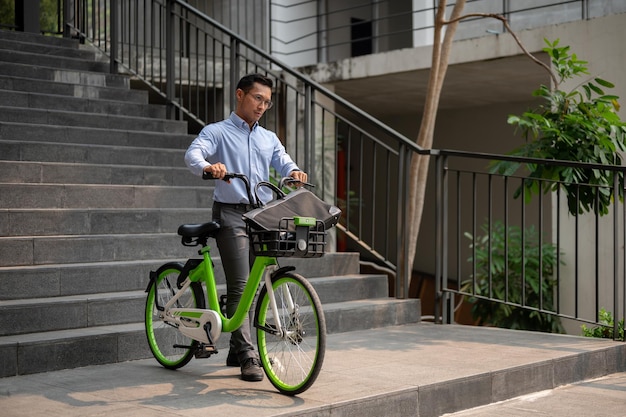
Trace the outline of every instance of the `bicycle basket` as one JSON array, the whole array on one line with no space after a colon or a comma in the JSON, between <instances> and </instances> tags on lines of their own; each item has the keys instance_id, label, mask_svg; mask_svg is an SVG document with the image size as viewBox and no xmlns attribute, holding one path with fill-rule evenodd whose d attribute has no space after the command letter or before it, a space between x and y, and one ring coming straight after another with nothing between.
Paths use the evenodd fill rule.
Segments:
<instances>
[{"instance_id":1,"label":"bicycle basket","mask_svg":"<svg viewBox=\"0 0 626 417\"><path fill-rule=\"evenodd\" d=\"M320 199L313 193L303 188L297 189L287 194L278 189L270 183L261 183L261 185L270 187L277 194L277 198L258 208L245 213L243 216L246 223L256 230L275 230L279 219L302 217L311 217L323 221L325 230L335 226L339 219L341 212L339 208ZM293 221L287 225L291 230L295 230Z\"/></svg>"},{"instance_id":2,"label":"bicycle basket","mask_svg":"<svg viewBox=\"0 0 626 417\"><path fill-rule=\"evenodd\" d=\"M259 230L255 229L248 224L247 228L253 253L258 256L287 257L295 257L310 258L323 256L325 251L326 237L324 222L313 218L301 217L284 218L279 221L278 229L272 230Z\"/></svg>"}]
</instances>

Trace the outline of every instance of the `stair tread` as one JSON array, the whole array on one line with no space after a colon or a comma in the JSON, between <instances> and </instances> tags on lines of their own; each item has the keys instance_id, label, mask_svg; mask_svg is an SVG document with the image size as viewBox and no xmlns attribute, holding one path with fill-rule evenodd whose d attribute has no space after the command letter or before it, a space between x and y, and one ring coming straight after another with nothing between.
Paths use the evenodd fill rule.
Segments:
<instances>
[{"instance_id":1,"label":"stair tread","mask_svg":"<svg viewBox=\"0 0 626 417\"><path fill-rule=\"evenodd\" d=\"M27 333L16 335L0 336L0 346L9 344L22 343L36 343L44 341L50 341L82 337L90 337L94 335L98 335L123 332L144 331L144 326L143 322L135 322L133 323L85 327L41 332ZM341 303L335 303L323 304L324 312L329 313L347 309L343 307L347 305L348 309L354 309L375 306L406 304L415 304L419 303L419 299L411 299L377 298L379 299L357 300L346 301Z\"/></svg>"},{"instance_id":2,"label":"stair tread","mask_svg":"<svg viewBox=\"0 0 626 417\"><path fill-rule=\"evenodd\" d=\"M4 90L10 91L27 92L45 92L49 94L64 96L86 98L106 98L107 95L116 96L121 101L141 103L148 103L148 92L143 90L131 89L124 90L117 87L102 86L85 84L80 84L42 79L11 76L0 74L0 85L4 86Z\"/></svg>"},{"instance_id":3,"label":"stair tread","mask_svg":"<svg viewBox=\"0 0 626 417\"><path fill-rule=\"evenodd\" d=\"M145 288L140 290L108 292L59 296L12 300L0 300L0 309L10 307L26 306L42 304L61 304L71 302L84 302L111 299L128 299L141 298L145 297ZM340 308L343 304L348 304L354 307L368 304L371 300L375 305L386 302L403 301L394 298L386 297L380 297L363 300L352 300L333 303L324 303L324 308ZM357 278L365 278L362 274L352 274L348 275L331 277L313 277L308 280L313 284L327 280L353 280ZM216 285L218 289L225 287L225 283Z\"/></svg>"},{"instance_id":4,"label":"stair tread","mask_svg":"<svg viewBox=\"0 0 626 417\"><path fill-rule=\"evenodd\" d=\"M1 38L7 40L12 40L20 42L47 45L51 45L65 47L69 49L78 49L80 46L79 40L74 38L61 37L45 36L28 32L0 30L0 34Z\"/></svg>"},{"instance_id":5,"label":"stair tread","mask_svg":"<svg viewBox=\"0 0 626 417\"><path fill-rule=\"evenodd\" d=\"M184 132L170 132L161 130L163 124L181 129L186 123L180 121L166 120L154 116L146 115L135 115L117 114L78 110L72 110L54 109L39 107L28 107L6 106L0 105L0 110L5 118L11 112L21 112L21 119L26 119L23 121L7 120L6 123L33 123L46 126L51 125L61 125L67 127L81 127L111 130L134 130L130 128L120 129L110 129L109 127L91 126L87 118L98 120L102 119L109 122L114 126L118 123L127 122L143 122L148 124L152 124L154 129L161 133L186 134L186 126ZM44 123L27 119L26 118L35 116L39 115L56 116L60 117L67 116L71 117L60 120L58 124L47 121ZM82 117L81 124L71 125L67 124L67 119L78 116ZM154 106L152 105L145 105L130 103L134 106ZM82 99L80 98L76 100L87 100L96 101L93 99ZM120 102L108 101L108 103L122 103ZM98 99L98 101L104 102L105 100Z\"/></svg>"},{"instance_id":6,"label":"stair tread","mask_svg":"<svg viewBox=\"0 0 626 417\"><path fill-rule=\"evenodd\" d=\"M0 126L27 126L31 128L39 128L47 130L52 129L79 130L84 130L100 132L106 132L110 134L118 132L123 133L130 133L134 135L161 136L169 136L181 138L185 137L191 139L197 136L193 134L183 133L174 133L159 131L145 131L137 132L132 130L126 129L105 128L93 127L69 126L62 126L39 123L24 123L16 122L0 121ZM0 138L1 141L23 143L36 143L59 144L66 144L74 146L81 145L81 143L69 142L39 141L21 141L14 139ZM94 144L88 143L82 143L82 145L91 147L100 146L125 146L123 145L102 145ZM159 150L171 150L171 148L159 148ZM145 147L136 147L139 149Z\"/></svg>"},{"instance_id":7,"label":"stair tread","mask_svg":"<svg viewBox=\"0 0 626 417\"><path fill-rule=\"evenodd\" d=\"M87 111L88 107L85 103L96 105L115 105L123 107L128 107L150 109L165 108L165 105L156 104L152 104L147 101L143 103L129 102L122 98L118 99L89 97L79 97L59 94L40 92L23 91L9 90L0 88L0 95L11 96L15 98L24 97L24 100L28 99L28 107L21 106L7 105L8 101L3 101L0 108L5 109L14 109L23 111L32 110L49 111L57 113L74 113L78 112L82 115L102 115L103 113L92 112ZM29 98L36 97L53 100L57 103L75 103L78 108L70 110L59 109L58 107L53 108L41 107L36 106ZM182 124L186 124L186 122L177 120L171 120L159 117L151 116L131 116L124 114L117 114L105 113L105 115L132 118L143 118L151 120L155 119L164 122Z\"/></svg>"},{"instance_id":8,"label":"stair tread","mask_svg":"<svg viewBox=\"0 0 626 417\"><path fill-rule=\"evenodd\" d=\"M28 64L9 62L0 60L0 75L13 75L9 73L15 72L23 77L47 81L59 80L63 82L75 82L82 85L116 88L127 91L130 87L130 80L128 75L120 74L114 74L98 71L90 71L86 70L44 66L37 66L37 72L28 71L34 66Z\"/></svg>"}]
</instances>

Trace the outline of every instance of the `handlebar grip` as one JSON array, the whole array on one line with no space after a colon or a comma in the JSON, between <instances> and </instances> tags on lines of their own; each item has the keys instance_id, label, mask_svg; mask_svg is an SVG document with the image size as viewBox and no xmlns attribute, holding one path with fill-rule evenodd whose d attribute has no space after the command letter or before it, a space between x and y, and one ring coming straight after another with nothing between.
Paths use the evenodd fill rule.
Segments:
<instances>
[{"instance_id":1,"label":"handlebar grip","mask_svg":"<svg viewBox=\"0 0 626 417\"><path fill-rule=\"evenodd\" d=\"M212 173L205 171L203 171L202 178L204 180L213 180L218 179L212 175ZM222 180L227 181L238 176L234 173L226 173Z\"/></svg>"},{"instance_id":2,"label":"handlebar grip","mask_svg":"<svg viewBox=\"0 0 626 417\"><path fill-rule=\"evenodd\" d=\"M212 175L212 173L205 171L203 171L202 175L202 179L205 180L211 180L216 178Z\"/></svg>"},{"instance_id":3,"label":"handlebar grip","mask_svg":"<svg viewBox=\"0 0 626 417\"><path fill-rule=\"evenodd\" d=\"M306 182L299 181L291 177L283 177L282 179L281 177L279 184L279 188L281 188L286 185L288 185L294 183L299 183L305 186L311 187L315 187L315 185L310 183Z\"/></svg>"}]
</instances>

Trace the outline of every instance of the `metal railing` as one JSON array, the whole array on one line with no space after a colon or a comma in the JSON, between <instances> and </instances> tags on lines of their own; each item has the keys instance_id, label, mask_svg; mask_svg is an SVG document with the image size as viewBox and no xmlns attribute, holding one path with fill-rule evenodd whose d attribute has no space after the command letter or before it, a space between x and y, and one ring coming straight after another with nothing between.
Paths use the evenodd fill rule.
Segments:
<instances>
[{"instance_id":1,"label":"metal railing","mask_svg":"<svg viewBox=\"0 0 626 417\"><path fill-rule=\"evenodd\" d=\"M412 154L421 150L410 140L270 55L187 3L179 0L147 0L143 2L128 0L76 0L74 10L76 19L68 24L74 33L86 39L111 58L111 72L127 72L140 80L169 107L169 117L189 121L190 133L197 133L205 124L227 118L234 106L234 88L239 78L246 73L261 72L275 80L274 106L266 112L261 122L263 126L276 132L300 167L308 172L319 196L340 206L343 211L336 243L339 250L360 251L364 257L396 270L405 245L407 168ZM400 266L397 272L396 297L408 297L409 268Z\"/></svg>"},{"instance_id":2,"label":"metal railing","mask_svg":"<svg viewBox=\"0 0 626 417\"><path fill-rule=\"evenodd\" d=\"M626 167L543 160L443 150L436 155L437 209L437 248L436 289L438 300L436 316L443 322L452 322L460 301L470 299L474 303L483 303L482 317L484 321L494 320L486 314L492 308L517 308L558 318L563 321L574 320L577 327L582 323L599 324L599 311L604 308L614 316L614 337L618 336L618 322L624 319L626 308L626 272L625 265L626 207L617 196L623 196L623 181ZM556 190L548 193L540 192L530 200L519 193L530 181L525 174L506 176L491 173L486 168L489 162L503 160L526 164L547 164L608 172L613 182L606 186L564 183L559 181L537 180L537 190ZM603 216L593 211L582 214L571 214L571 204L577 207L583 193L590 193L597 200L601 194L612 195L610 213ZM543 331L556 331L556 326L547 324ZM565 187L570 187L570 201L564 191Z\"/></svg>"}]
</instances>

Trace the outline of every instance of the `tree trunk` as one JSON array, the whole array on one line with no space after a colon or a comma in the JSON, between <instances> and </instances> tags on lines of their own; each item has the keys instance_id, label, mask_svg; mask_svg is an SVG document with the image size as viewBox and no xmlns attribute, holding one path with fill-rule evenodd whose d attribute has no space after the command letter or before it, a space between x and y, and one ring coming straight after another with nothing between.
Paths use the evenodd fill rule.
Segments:
<instances>
[{"instance_id":1,"label":"tree trunk","mask_svg":"<svg viewBox=\"0 0 626 417\"><path fill-rule=\"evenodd\" d=\"M434 135L434 129L441 91L448 65L449 55L455 32L465 5L466 0L457 0L450 18L451 23L447 25L445 18L446 0L440 0L438 7L434 30L434 37L431 68L424 109L423 117L416 142L421 148L428 149L432 148ZM416 155L412 158L409 172L408 243L408 272L412 271L417 247L417 240L423 211L429 161L428 155ZM442 43L441 39L444 27L447 29Z\"/></svg>"}]
</instances>

